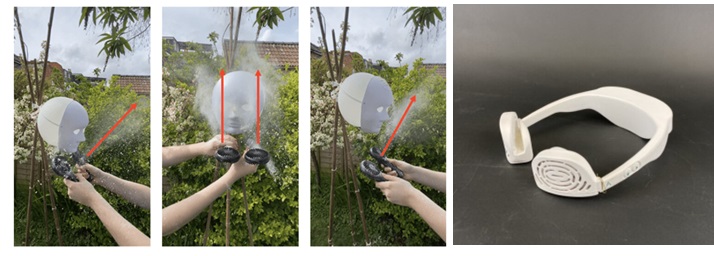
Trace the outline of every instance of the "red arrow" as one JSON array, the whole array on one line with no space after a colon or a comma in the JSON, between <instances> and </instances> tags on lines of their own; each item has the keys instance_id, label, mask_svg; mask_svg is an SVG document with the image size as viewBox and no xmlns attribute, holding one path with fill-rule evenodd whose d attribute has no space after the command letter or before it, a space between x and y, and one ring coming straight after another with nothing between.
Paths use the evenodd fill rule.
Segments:
<instances>
[{"instance_id":1,"label":"red arrow","mask_svg":"<svg viewBox=\"0 0 714 256\"><path fill-rule=\"evenodd\" d=\"M261 74L259 70L255 73L257 83L256 87L257 95L256 93L257 101L256 99L257 104L256 113L256 138L257 144L260 144L260 78Z\"/></svg>"},{"instance_id":2,"label":"red arrow","mask_svg":"<svg viewBox=\"0 0 714 256\"><path fill-rule=\"evenodd\" d=\"M219 73L221 78L221 118L220 116L221 121L219 122L221 122L220 127L221 125L221 143L224 143L224 78L225 72L222 68Z\"/></svg>"},{"instance_id":3,"label":"red arrow","mask_svg":"<svg viewBox=\"0 0 714 256\"><path fill-rule=\"evenodd\" d=\"M399 122L393 132L387 143L384 148L381 154L381 156L384 156L388 148L395 136L399 128L406 116L409 110L412 105L416 100L416 95L415 95L410 98L410 102L402 116Z\"/></svg>"},{"instance_id":4,"label":"red arrow","mask_svg":"<svg viewBox=\"0 0 714 256\"><path fill-rule=\"evenodd\" d=\"M86 155L88 158L98 147L111 133L128 115L131 112L135 109L136 109L136 103L133 103L130 107L125 113L110 129L95 145Z\"/></svg>"}]
</instances>

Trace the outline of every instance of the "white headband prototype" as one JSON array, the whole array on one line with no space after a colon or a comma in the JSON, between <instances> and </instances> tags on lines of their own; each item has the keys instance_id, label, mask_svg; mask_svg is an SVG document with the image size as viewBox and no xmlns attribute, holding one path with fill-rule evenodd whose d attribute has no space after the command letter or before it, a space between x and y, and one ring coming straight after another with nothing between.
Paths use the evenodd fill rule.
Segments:
<instances>
[{"instance_id":1,"label":"white headband prototype","mask_svg":"<svg viewBox=\"0 0 714 256\"><path fill-rule=\"evenodd\" d=\"M590 197L604 191L621 182L661 155L665 147L668 135L672 129L672 111L667 104L651 96L630 89L619 87L602 87L597 89L572 95L553 102L539 109L522 119L518 118L515 112L504 112L500 118L500 128L507 159L511 164L525 163L531 161L535 181L540 189L552 194L569 197ZM534 159L528 127L547 117L559 112L574 112L587 109L595 110L614 124L650 141L641 150L623 164L602 178L597 176L584 157L577 153L559 147L555 147L541 151Z\"/></svg>"}]
</instances>

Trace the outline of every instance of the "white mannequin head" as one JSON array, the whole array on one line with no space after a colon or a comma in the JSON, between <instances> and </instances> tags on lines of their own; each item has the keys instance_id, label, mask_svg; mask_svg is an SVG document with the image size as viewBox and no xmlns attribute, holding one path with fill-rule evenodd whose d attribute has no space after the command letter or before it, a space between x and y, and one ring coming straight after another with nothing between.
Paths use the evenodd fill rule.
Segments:
<instances>
[{"instance_id":1,"label":"white mannequin head","mask_svg":"<svg viewBox=\"0 0 714 256\"><path fill-rule=\"evenodd\" d=\"M256 121L256 75L243 71L235 71L224 75L224 128L226 133L231 134L240 134L252 128ZM212 108L214 114L220 125L221 111L221 82L219 79L213 88L212 99ZM264 90L260 90L261 113L264 107Z\"/></svg>"},{"instance_id":2,"label":"white mannequin head","mask_svg":"<svg viewBox=\"0 0 714 256\"><path fill-rule=\"evenodd\" d=\"M354 73L342 82L338 95L337 101L342 115L345 120L352 125L360 127L362 131L369 133L377 133L381 128L383 122L389 120L388 109L393 103L393 97L391 89L385 80L380 77L367 73Z\"/></svg>"},{"instance_id":3,"label":"white mannequin head","mask_svg":"<svg viewBox=\"0 0 714 256\"><path fill-rule=\"evenodd\" d=\"M82 105L71 99L64 97L55 97L44 103L40 108L39 114L37 118L37 124L41 137L49 144L55 146L60 150L70 153L74 153L81 142L85 141L84 131L88 123L88 114Z\"/></svg>"}]
</instances>

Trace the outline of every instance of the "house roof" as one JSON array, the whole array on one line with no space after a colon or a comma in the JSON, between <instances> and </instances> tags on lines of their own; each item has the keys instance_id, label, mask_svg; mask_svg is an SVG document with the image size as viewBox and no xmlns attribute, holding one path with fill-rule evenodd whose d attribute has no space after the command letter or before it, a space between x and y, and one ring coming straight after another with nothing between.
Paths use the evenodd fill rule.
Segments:
<instances>
[{"instance_id":1,"label":"house roof","mask_svg":"<svg viewBox=\"0 0 714 256\"><path fill-rule=\"evenodd\" d=\"M436 73L441 76L445 78L446 78L446 64L444 63L424 63L423 66L427 69L432 69L436 68Z\"/></svg>"},{"instance_id":2,"label":"house roof","mask_svg":"<svg viewBox=\"0 0 714 256\"><path fill-rule=\"evenodd\" d=\"M116 79L116 84L122 86L127 86L132 85L131 89L138 93L136 94L150 96L150 76L128 75L114 75L118 77L117 81Z\"/></svg>"},{"instance_id":3,"label":"house roof","mask_svg":"<svg viewBox=\"0 0 714 256\"><path fill-rule=\"evenodd\" d=\"M238 49L242 45L255 45L256 50L259 57L263 57L268 56L267 60L272 65L281 67L287 65L293 68L299 66L299 44L296 42L289 42L253 41L246 41L238 40ZM228 40L224 40L224 46L226 45Z\"/></svg>"},{"instance_id":4,"label":"house roof","mask_svg":"<svg viewBox=\"0 0 714 256\"><path fill-rule=\"evenodd\" d=\"M322 52L320 48L316 45L312 43L310 43L311 51L311 55L313 55L317 57L321 57L322 56Z\"/></svg>"},{"instance_id":5,"label":"house roof","mask_svg":"<svg viewBox=\"0 0 714 256\"><path fill-rule=\"evenodd\" d=\"M22 58L18 55L14 55L14 67L15 69L19 69L22 65Z\"/></svg>"}]
</instances>

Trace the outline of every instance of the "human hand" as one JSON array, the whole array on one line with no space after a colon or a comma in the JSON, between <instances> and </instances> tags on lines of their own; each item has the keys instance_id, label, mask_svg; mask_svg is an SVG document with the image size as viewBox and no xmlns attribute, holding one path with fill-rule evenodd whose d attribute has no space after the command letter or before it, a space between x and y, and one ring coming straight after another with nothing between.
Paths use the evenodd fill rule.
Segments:
<instances>
[{"instance_id":1,"label":"human hand","mask_svg":"<svg viewBox=\"0 0 714 256\"><path fill-rule=\"evenodd\" d=\"M228 172L232 174L236 177L238 178L255 173L257 170L258 165L254 165L248 164L245 160L245 155L248 150L249 149L247 149L243 151L242 156L238 162L232 164L230 167Z\"/></svg>"},{"instance_id":2,"label":"human hand","mask_svg":"<svg viewBox=\"0 0 714 256\"><path fill-rule=\"evenodd\" d=\"M86 179L88 179L90 174L93 176L93 181L92 179L91 183L96 184L100 184L104 181L106 176L104 172L100 169L90 164L87 163L81 166L75 165L78 171L77 174L79 174L85 178Z\"/></svg>"},{"instance_id":3,"label":"human hand","mask_svg":"<svg viewBox=\"0 0 714 256\"><path fill-rule=\"evenodd\" d=\"M405 180L392 175L382 175L387 181L380 182L376 182L376 187L380 189L388 201L394 204L405 206L412 208L412 199L420 192L412 186L409 182Z\"/></svg>"},{"instance_id":4,"label":"human hand","mask_svg":"<svg viewBox=\"0 0 714 256\"><path fill-rule=\"evenodd\" d=\"M101 198L101 195L97 192L92 184L87 181L83 175L77 175L78 182L74 182L70 180L66 179L63 180L65 184L68 188L68 197L73 200L81 204L86 206L93 207L96 202Z\"/></svg>"},{"instance_id":5,"label":"human hand","mask_svg":"<svg viewBox=\"0 0 714 256\"><path fill-rule=\"evenodd\" d=\"M202 143L202 149L203 147L202 153L207 156L213 156L220 147L226 146L231 147L237 150L239 149L239 147L236 139L230 135L224 134L224 141L225 142L221 143L221 135L217 135L208 141Z\"/></svg>"},{"instance_id":6,"label":"human hand","mask_svg":"<svg viewBox=\"0 0 714 256\"><path fill-rule=\"evenodd\" d=\"M411 181L415 175L414 170L415 170L414 166L406 162L400 160L392 159L388 158L387 160L402 171L404 173L404 177L401 178ZM386 173L387 174L393 176L397 176L397 175L396 171L393 171L390 167L386 167L382 165L382 167Z\"/></svg>"}]
</instances>

